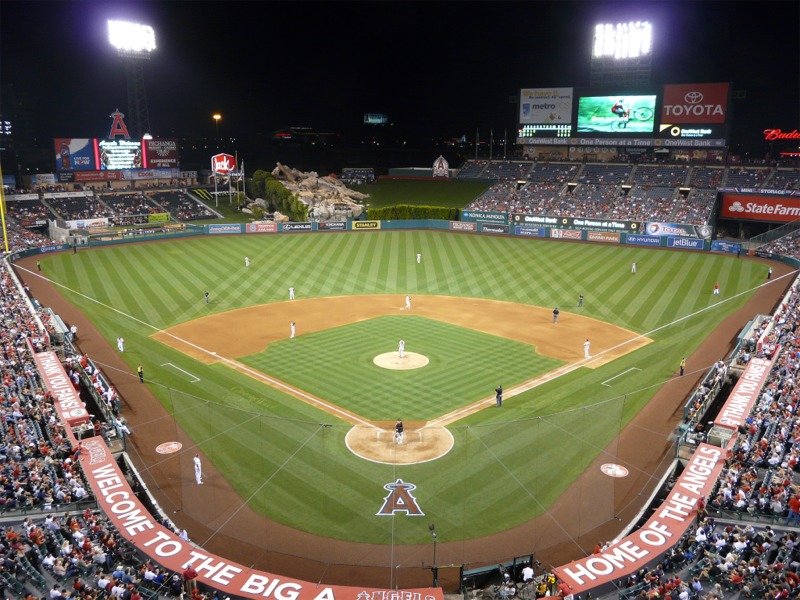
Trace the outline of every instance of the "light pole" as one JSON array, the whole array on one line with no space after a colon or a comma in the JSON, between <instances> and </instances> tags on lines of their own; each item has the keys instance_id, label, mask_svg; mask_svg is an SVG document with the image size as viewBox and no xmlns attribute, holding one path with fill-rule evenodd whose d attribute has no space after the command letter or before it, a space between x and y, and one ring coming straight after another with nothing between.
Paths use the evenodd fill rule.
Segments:
<instances>
[{"instance_id":1,"label":"light pole","mask_svg":"<svg viewBox=\"0 0 800 600\"><path fill-rule=\"evenodd\" d=\"M217 143L217 146L219 146L219 121L220 121L222 117L220 113L215 113L212 117L215 123L215 135Z\"/></svg>"},{"instance_id":2,"label":"light pole","mask_svg":"<svg viewBox=\"0 0 800 600\"><path fill-rule=\"evenodd\" d=\"M435 524L431 523L428 526L430 532L431 532L433 543L433 564L432 568L433 580L433 587L438 587L438 569L437 565L436 552L437 536L435 528Z\"/></svg>"}]
</instances>

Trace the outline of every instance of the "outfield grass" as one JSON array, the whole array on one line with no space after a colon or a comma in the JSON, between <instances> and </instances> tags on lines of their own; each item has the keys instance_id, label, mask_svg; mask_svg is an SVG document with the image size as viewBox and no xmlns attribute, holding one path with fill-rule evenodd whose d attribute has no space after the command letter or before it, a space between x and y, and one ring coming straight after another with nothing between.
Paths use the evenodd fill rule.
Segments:
<instances>
[{"instance_id":1,"label":"outfield grass","mask_svg":"<svg viewBox=\"0 0 800 600\"><path fill-rule=\"evenodd\" d=\"M689 356L727 314L741 306L765 276L763 264L722 255L420 231L303 235L299 234L192 238L174 242L112 246L74 255L67 253L41 258L43 273L68 287L66 298L89 313L112 347L117 335L127 339L124 357L133 373L139 361L157 384L151 387L189 434L255 509L297 528L333 537L381 543L423 543L431 539L424 520L375 517L385 493L383 485L400 477L417 485L415 493L428 519L436 522L441 541L476 537L511 527L541 513L618 433L621 427L674 375L681 357ZM483 410L449 426L457 443L450 455L427 464L399 466L373 464L354 457L342 443L350 425L220 364L206 366L148 338L154 331L216 312L286 299L287 287L294 286L300 297L387 293L466 296L502 300L576 311L579 293L587 298L581 313L650 336L655 342L597 369L580 369L506 401L502 410ZM303 362L303 354L285 359L305 365L323 383L340 375L341 365L320 357ZM495 360L476 366L472 385L488 397L497 383ZM195 386L164 363L172 363L202 378L203 386ZM598 511L603 510L604 490L586 490L598 494ZM714 281L720 282L722 296L712 296ZM213 304L205 305L202 294L208 288ZM637 261L638 274L630 275L630 263ZM417 251L424 255L421 266L414 261ZM243 265L245 254L253 261L248 270ZM397 418L395 410L381 418ZM694 371L711 365L690 365Z\"/></svg>"},{"instance_id":2,"label":"outfield grass","mask_svg":"<svg viewBox=\"0 0 800 600\"><path fill-rule=\"evenodd\" d=\"M377 184L350 186L354 190L371 195L366 201L370 208L381 208L401 204L439 206L462 209L485 191L492 184L486 183L455 181L435 181L395 180L386 178L378 180Z\"/></svg>"},{"instance_id":3,"label":"outfield grass","mask_svg":"<svg viewBox=\"0 0 800 600\"><path fill-rule=\"evenodd\" d=\"M402 418L408 421L427 421L489 396L496 385L487 387L486 363L491 362L491 377L508 388L553 369L563 363L537 354L531 345L412 315L381 317L273 343L265 352L238 360L368 419L376 421ZM429 364L419 369L393 372L373 364L374 356L387 352L396 352L398 339L405 339L407 352L417 352L429 358ZM334 364L336 368L325 369L325 376L320 378L320 369L308 366Z\"/></svg>"}]
</instances>

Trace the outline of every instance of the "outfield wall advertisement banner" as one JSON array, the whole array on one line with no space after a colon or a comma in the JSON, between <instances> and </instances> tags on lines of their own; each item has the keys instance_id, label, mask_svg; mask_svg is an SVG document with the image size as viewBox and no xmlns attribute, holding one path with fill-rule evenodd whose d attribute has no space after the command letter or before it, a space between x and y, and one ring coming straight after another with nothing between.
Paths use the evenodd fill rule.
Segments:
<instances>
[{"instance_id":1,"label":"outfield wall advertisement banner","mask_svg":"<svg viewBox=\"0 0 800 600\"><path fill-rule=\"evenodd\" d=\"M377 230L381 229L381 221L352 221L352 229L357 230Z\"/></svg>"},{"instance_id":2,"label":"outfield wall advertisement banner","mask_svg":"<svg viewBox=\"0 0 800 600\"><path fill-rule=\"evenodd\" d=\"M209 234L237 234L242 233L242 228L241 224L215 224L207 226Z\"/></svg>"},{"instance_id":3,"label":"outfield wall advertisement banner","mask_svg":"<svg viewBox=\"0 0 800 600\"><path fill-rule=\"evenodd\" d=\"M791 222L800 218L800 198L794 197L765 197L759 196L723 194L722 203L721 218L744 220L753 220L773 222Z\"/></svg>"},{"instance_id":4,"label":"outfield wall advertisement banner","mask_svg":"<svg viewBox=\"0 0 800 600\"><path fill-rule=\"evenodd\" d=\"M508 222L508 213L482 211L466 210L461 210L460 217L461 221L488 223L500 223L504 224Z\"/></svg>"},{"instance_id":5,"label":"outfield wall advertisement banner","mask_svg":"<svg viewBox=\"0 0 800 600\"><path fill-rule=\"evenodd\" d=\"M337 221L333 222L317 222L317 231L343 231L347 229L347 223L343 221Z\"/></svg>"},{"instance_id":6,"label":"outfield wall advertisement banner","mask_svg":"<svg viewBox=\"0 0 800 600\"><path fill-rule=\"evenodd\" d=\"M503 234L509 234L509 225L498 225L490 223L481 223L480 231L484 233Z\"/></svg>"},{"instance_id":7,"label":"outfield wall advertisement banner","mask_svg":"<svg viewBox=\"0 0 800 600\"><path fill-rule=\"evenodd\" d=\"M694 523L697 517L694 511L697 501L711 492L722 470L726 459L724 449L701 442L666 498L643 527L613 544L598 554L552 569L557 578L565 584L569 592L576 595L632 574L648 565L678 543L683 535Z\"/></svg>"},{"instance_id":8,"label":"outfield wall advertisement banner","mask_svg":"<svg viewBox=\"0 0 800 600\"><path fill-rule=\"evenodd\" d=\"M312 223L308 222L287 222L281 224L281 232L308 232L312 231Z\"/></svg>"},{"instance_id":9,"label":"outfield wall advertisement banner","mask_svg":"<svg viewBox=\"0 0 800 600\"><path fill-rule=\"evenodd\" d=\"M550 238L554 239L577 240L582 240L582 231L578 230L568 229L550 229Z\"/></svg>"},{"instance_id":10,"label":"outfield wall advertisement banner","mask_svg":"<svg viewBox=\"0 0 800 600\"><path fill-rule=\"evenodd\" d=\"M516 226L515 231L516 235L522 236L535 237L546 237L546 228L540 227Z\"/></svg>"},{"instance_id":11,"label":"outfield wall advertisement banner","mask_svg":"<svg viewBox=\"0 0 800 600\"><path fill-rule=\"evenodd\" d=\"M477 231L477 222L450 221L449 225L449 229L453 231L469 231L473 232Z\"/></svg>"},{"instance_id":12,"label":"outfield wall advertisement banner","mask_svg":"<svg viewBox=\"0 0 800 600\"><path fill-rule=\"evenodd\" d=\"M273 222L255 222L246 224L246 233L274 233L278 231L277 223Z\"/></svg>"},{"instance_id":13,"label":"outfield wall advertisement banner","mask_svg":"<svg viewBox=\"0 0 800 600\"><path fill-rule=\"evenodd\" d=\"M118 532L154 562L172 571L180 573L191 563L198 574L197 581L236 597L258 599L269 597L291 600L357 600L365 598L372 600L444 600L441 588L424 588L397 590L322 585L255 570L213 554L181 538L157 522L135 495L104 441L99 436L82 441L81 465L99 505Z\"/></svg>"},{"instance_id":14,"label":"outfield wall advertisement banner","mask_svg":"<svg viewBox=\"0 0 800 600\"><path fill-rule=\"evenodd\" d=\"M587 234L587 241L609 243L620 243L621 239L621 233L616 233L593 231L588 231Z\"/></svg>"},{"instance_id":15,"label":"outfield wall advertisement banner","mask_svg":"<svg viewBox=\"0 0 800 600\"><path fill-rule=\"evenodd\" d=\"M661 246L661 237L652 236L644 235L637 235L627 234L625 241L626 244L647 246Z\"/></svg>"},{"instance_id":16,"label":"outfield wall advertisement banner","mask_svg":"<svg viewBox=\"0 0 800 600\"><path fill-rule=\"evenodd\" d=\"M704 247L704 241L698 238L691 238L685 237L681 238L677 237L669 237L667 240L667 247L672 248L702 250Z\"/></svg>"},{"instance_id":17,"label":"outfield wall advertisement banner","mask_svg":"<svg viewBox=\"0 0 800 600\"><path fill-rule=\"evenodd\" d=\"M726 122L729 87L729 83L708 83L700 84L665 85L661 115L661 124L721 124Z\"/></svg>"},{"instance_id":18,"label":"outfield wall advertisement banner","mask_svg":"<svg viewBox=\"0 0 800 600\"><path fill-rule=\"evenodd\" d=\"M729 242L721 240L713 240L711 243L711 251L713 252L742 253L742 245L738 243Z\"/></svg>"},{"instance_id":19,"label":"outfield wall advertisement banner","mask_svg":"<svg viewBox=\"0 0 800 600\"><path fill-rule=\"evenodd\" d=\"M557 226L572 229L583 229L588 231L631 232L638 232L643 230L643 223L638 222L603 219L593 219L569 217L563 217L548 215L534 215L513 213L511 217L512 222L516 224L527 224L545 226Z\"/></svg>"},{"instance_id":20,"label":"outfield wall advertisement banner","mask_svg":"<svg viewBox=\"0 0 800 600\"><path fill-rule=\"evenodd\" d=\"M567 125L571 124L572 116L573 88L536 88L534 89L521 89L520 94L520 104L519 123L524 124L560 124Z\"/></svg>"}]
</instances>

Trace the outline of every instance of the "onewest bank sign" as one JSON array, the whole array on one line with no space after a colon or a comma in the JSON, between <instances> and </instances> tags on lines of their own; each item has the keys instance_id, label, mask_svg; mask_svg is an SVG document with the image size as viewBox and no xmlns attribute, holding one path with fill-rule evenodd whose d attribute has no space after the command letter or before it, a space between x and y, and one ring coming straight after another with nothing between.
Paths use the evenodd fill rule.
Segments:
<instances>
[{"instance_id":1,"label":"onewest bank sign","mask_svg":"<svg viewBox=\"0 0 800 600\"><path fill-rule=\"evenodd\" d=\"M747 195L741 194L723 194L721 217L729 219L766 221L771 222L792 222L800 218L800 197Z\"/></svg>"}]
</instances>

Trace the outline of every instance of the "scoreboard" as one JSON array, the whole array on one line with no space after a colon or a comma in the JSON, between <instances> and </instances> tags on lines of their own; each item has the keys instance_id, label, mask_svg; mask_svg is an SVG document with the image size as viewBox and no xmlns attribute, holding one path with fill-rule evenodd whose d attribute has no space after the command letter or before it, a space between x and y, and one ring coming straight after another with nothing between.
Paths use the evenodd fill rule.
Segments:
<instances>
[{"instance_id":1,"label":"scoreboard","mask_svg":"<svg viewBox=\"0 0 800 600\"><path fill-rule=\"evenodd\" d=\"M55 138L54 143L56 169L59 172L92 171L117 171L135 169L168 168L175 169L179 167L177 139L146 139L142 140L122 139L76 138Z\"/></svg>"}]
</instances>

